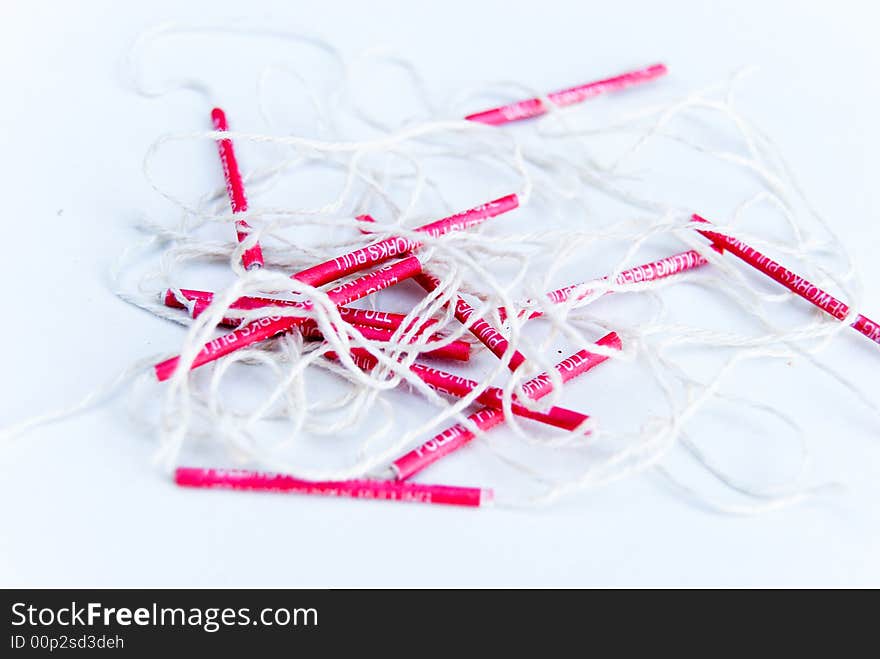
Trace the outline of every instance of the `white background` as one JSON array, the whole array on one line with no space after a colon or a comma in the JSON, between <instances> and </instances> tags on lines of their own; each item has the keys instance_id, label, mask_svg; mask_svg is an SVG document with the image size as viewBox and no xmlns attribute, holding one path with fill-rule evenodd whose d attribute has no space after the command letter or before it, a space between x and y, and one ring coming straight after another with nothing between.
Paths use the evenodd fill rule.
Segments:
<instances>
[{"instance_id":1,"label":"white background","mask_svg":"<svg viewBox=\"0 0 880 659\"><path fill-rule=\"evenodd\" d=\"M776 138L819 207L855 254L866 281L868 312L880 313L880 240L878 188L880 177L877 9L865 2L475 2L256 2L42 3L1 1L0 12L0 166L6 248L2 262L2 425L71 402L142 356L171 349L182 338L179 328L153 320L110 295L106 274L111 261L132 238L130 227L137 210L159 208L141 172L142 155L159 133L205 128L193 97L148 103L123 87L119 73L121 58L140 31L165 21L234 20L241 15L320 33L348 52L386 43L413 60L433 86L447 91L488 80L511 79L548 90L662 59L680 84L699 86L747 64L761 64L760 90L751 114ZM118 403L37 431L0 448L0 583L7 585L271 585L283 586L546 585L880 585L880 425L838 388L816 382L797 401L818 440L815 480L843 480L847 490L775 513L743 518L712 514L667 491L652 475L639 476L547 509L528 512L462 510L362 502L179 491L150 464L150 439L133 434ZM827 359L849 365L854 378L877 399L878 353L854 334L832 346ZM82 326L83 313L100 322Z\"/></svg>"}]
</instances>

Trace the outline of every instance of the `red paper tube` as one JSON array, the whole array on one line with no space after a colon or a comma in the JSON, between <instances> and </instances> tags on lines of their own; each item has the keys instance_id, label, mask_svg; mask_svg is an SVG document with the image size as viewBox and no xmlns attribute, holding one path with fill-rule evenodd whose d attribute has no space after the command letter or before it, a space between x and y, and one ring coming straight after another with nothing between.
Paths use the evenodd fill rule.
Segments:
<instances>
[{"instance_id":1,"label":"red paper tube","mask_svg":"<svg viewBox=\"0 0 880 659\"><path fill-rule=\"evenodd\" d=\"M406 483L377 480L309 481L298 479L288 475L241 470L211 469L180 467L175 470L175 481L179 486L205 488L221 488L239 490L262 491L325 496L385 500L420 503L454 505L471 507L485 506L493 500L492 490L480 488Z\"/></svg>"},{"instance_id":2,"label":"red paper tube","mask_svg":"<svg viewBox=\"0 0 880 659\"><path fill-rule=\"evenodd\" d=\"M667 73L667 67L661 63L602 80L551 93L546 95L552 103L558 106L568 106L608 92L621 90L631 86L653 80ZM498 107L466 116L466 120L492 125L500 125L541 115L548 111L541 99L534 98Z\"/></svg>"},{"instance_id":3,"label":"red paper tube","mask_svg":"<svg viewBox=\"0 0 880 659\"><path fill-rule=\"evenodd\" d=\"M850 311L848 305L796 274L739 240L713 231L697 229L700 234L712 241L714 247L720 252L727 250L751 266L785 287L792 292L839 320L845 319ZM880 344L880 325L859 313L851 326L871 340ZM695 214L693 220L702 224L709 221Z\"/></svg>"},{"instance_id":4,"label":"red paper tube","mask_svg":"<svg viewBox=\"0 0 880 659\"><path fill-rule=\"evenodd\" d=\"M279 316L274 316L259 319L205 344L190 367L196 368L240 349L287 331L305 322L307 318ZM343 284L326 292L332 303L338 306L344 305L388 287L421 272L421 262L414 255L393 264L384 266L369 274ZM161 381L167 380L175 372L180 357L173 357L154 366L157 378ZM305 311L311 308L311 303L294 303Z\"/></svg>"},{"instance_id":5,"label":"red paper tube","mask_svg":"<svg viewBox=\"0 0 880 659\"><path fill-rule=\"evenodd\" d=\"M345 321L357 326L371 328L369 332L365 333L366 338L385 341L390 340L392 333L400 327L407 318L403 314L346 307L339 307L338 311ZM250 310L275 306L297 306L297 302L261 297L242 297L231 304L232 309ZM467 341L456 340L443 347L425 353L467 362L470 355L470 345ZM179 289L179 293L192 303L192 317L199 316L213 299L213 292L188 289ZM164 302L167 306L175 308L184 308L173 289L167 289L164 295ZM411 320L411 326L419 323L418 336L428 327L437 323L435 319ZM306 330L305 325L300 329L310 338L322 338L313 322L314 329ZM222 319L224 325L237 326L241 320L233 315ZM431 339L442 340L443 336L435 334Z\"/></svg>"},{"instance_id":6,"label":"red paper tube","mask_svg":"<svg viewBox=\"0 0 880 659\"><path fill-rule=\"evenodd\" d=\"M421 246L420 242L405 237L389 237L297 273L292 278L315 287L319 286L383 262L391 258L416 250ZM488 219L515 209L519 204L517 195L511 194L449 217L419 227L414 230L435 237L454 231L460 231L484 222Z\"/></svg>"},{"instance_id":7,"label":"red paper tube","mask_svg":"<svg viewBox=\"0 0 880 659\"><path fill-rule=\"evenodd\" d=\"M460 339L435 349L426 350L424 354L436 357L453 359L461 361L468 361L470 356L470 344ZM370 340L387 342L391 340L395 331L383 328L361 325L355 322L351 324L357 328L363 337ZM320 340L324 338L317 323L310 319L299 325L299 329L305 339ZM203 300L193 300L192 314L194 318L202 314L208 307L209 303ZM222 324L236 328L241 322L241 317L227 316L222 319ZM442 336L434 334L430 339L434 340L442 340ZM419 338L414 336L413 342Z\"/></svg>"},{"instance_id":8,"label":"red paper tube","mask_svg":"<svg viewBox=\"0 0 880 659\"><path fill-rule=\"evenodd\" d=\"M391 466L396 478L404 481L429 466L441 458L455 451L471 441L476 436L462 424L456 424L394 461ZM606 356L592 353L586 350L581 350L554 366L564 383L594 368L606 360ZM495 408L486 407L466 417L482 430L486 431L499 425L504 419L503 412ZM538 399L548 394L553 389L549 374L543 373L523 384L523 388L532 399ZM597 345L618 350L622 347L617 333L612 332L598 340Z\"/></svg>"},{"instance_id":9,"label":"red paper tube","mask_svg":"<svg viewBox=\"0 0 880 659\"><path fill-rule=\"evenodd\" d=\"M339 313L346 322L383 329L395 330L402 325L406 318L404 314L346 307L339 307ZM274 306L297 306L294 301L262 297L243 297L238 299L231 304L232 309L250 310ZM213 300L214 292L189 289L178 289L184 298L190 301L204 302L206 307ZM185 305L181 303L173 289L167 289L164 295L164 302L166 306L183 309ZM410 322L421 324L420 332L437 322L434 318L424 320L418 319Z\"/></svg>"},{"instance_id":10,"label":"red paper tube","mask_svg":"<svg viewBox=\"0 0 880 659\"><path fill-rule=\"evenodd\" d=\"M648 282L665 278L705 265L709 262L696 250L688 250L645 264L640 265L623 271L615 278L614 283L620 285ZM589 284L577 284L560 288L545 295L553 303L558 304L567 301L573 294L577 294L578 301L586 298L595 293L593 289L583 288ZM542 316L544 312L534 311L527 317L530 319ZM499 313L503 321L506 317L506 310L500 307ZM607 277L603 277L602 281L607 281Z\"/></svg>"},{"instance_id":11,"label":"red paper tube","mask_svg":"<svg viewBox=\"0 0 880 659\"><path fill-rule=\"evenodd\" d=\"M458 361L468 361L470 357L470 344L464 341L459 340L455 340L443 346L425 351L425 355L433 357L451 359ZM377 341L390 341L394 332L390 330L360 325L354 325L366 339ZM433 335L431 340L442 340L441 335Z\"/></svg>"},{"instance_id":12,"label":"red paper tube","mask_svg":"<svg viewBox=\"0 0 880 659\"><path fill-rule=\"evenodd\" d=\"M483 319L479 319L471 323L470 319L474 312L473 308L459 296L454 297L454 315L457 320L468 327L469 331L495 355L501 358L509 348L509 342L502 334ZM440 281L435 277L426 273L422 273L413 279L427 291L432 292L440 285ZM508 365L511 370L515 370L525 361L525 357L516 349L512 354Z\"/></svg>"},{"instance_id":13,"label":"red paper tube","mask_svg":"<svg viewBox=\"0 0 880 659\"><path fill-rule=\"evenodd\" d=\"M364 214L355 217L355 219L363 223L375 223L375 219L368 214ZM359 228L360 233L367 235L374 232L370 230L365 228Z\"/></svg>"},{"instance_id":14,"label":"red paper tube","mask_svg":"<svg viewBox=\"0 0 880 659\"><path fill-rule=\"evenodd\" d=\"M228 195L232 211L235 214L246 212L248 208L247 200L232 141L228 139L217 140L219 154L225 177ZM247 269L262 267L264 263L260 245L256 244L242 254L242 265ZM228 132L228 122L224 111L219 108L214 108L211 113L212 122L216 131ZM241 219L235 222L238 242L243 242L248 235L250 227L245 220Z\"/></svg>"},{"instance_id":15,"label":"red paper tube","mask_svg":"<svg viewBox=\"0 0 880 659\"><path fill-rule=\"evenodd\" d=\"M479 386L478 382L418 363L410 365L410 370L429 386L436 391L460 398L465 397ZM515 415L541 422L551 426L571 431L580 427L588 421L590 417L584 414L563 408L553 407L545 413L533 411L515 402L512 405L512 410ZM475 401L479 403L500 410L502 409L503 391L496 387L488 387ZM377 365L378 360L364 349L352 349L351 355L356 364L364 370L370 370ZM335 353L328 353L328 357L336 359ZM589 434L590 428L584 427L585 434Z\"/></svg>"}]
</instances>

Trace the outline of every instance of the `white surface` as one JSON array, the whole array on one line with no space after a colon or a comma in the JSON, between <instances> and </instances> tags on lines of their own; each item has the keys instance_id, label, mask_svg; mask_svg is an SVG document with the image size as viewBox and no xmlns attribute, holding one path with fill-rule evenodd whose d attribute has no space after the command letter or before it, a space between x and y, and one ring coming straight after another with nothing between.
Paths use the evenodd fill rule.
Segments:
<instances>
[{"instance_id":1,"label":"white surface","mask_svg":"<svg viewBox=\"0 0 880 659\"><path fill-rule=\"evenodd\" d=\"M750 114L776 138L816 203L859 259L872 312L880 312L878 109L876 8L862 2L604 2L478 3L201 2L99 3L55 3L45 7L6 0L0 8L0 178L3 182L6 257L3 262L3 367L1 425L73 401L141 356L174 348L181 330L150 318L111 296L104 272L132 236L130 226L138 210L164 209L141 175L142 154L160 133L204 128L197 99L183 95L148 103L121 85L118 64L139 31L164 21L234 20L241 12L322 34L349 52L383 42L413 60L436 90L453 90L487 80L514 79L546 90L657 60L667 61L679 81L696 87L749 63L763 68ZM842 480L849 489L793 508L752 518L719 517L687 503L649 476L633 478L545 510L472 512L434 507L179 491L149 464L153 445L127 425L120 401L73 420L41 429L0 448L0 583L7 585L740 585L880 585L880 425L840 390L822 380L811 380L804 369L770 382L790 409L801 410L817 442L813 481ZM826 357L848 364L862 386L876 381L880 355L854 334L836 342ZM102 325L90 335L77 322L85 307Z\"/></svg>"}]
</instances>

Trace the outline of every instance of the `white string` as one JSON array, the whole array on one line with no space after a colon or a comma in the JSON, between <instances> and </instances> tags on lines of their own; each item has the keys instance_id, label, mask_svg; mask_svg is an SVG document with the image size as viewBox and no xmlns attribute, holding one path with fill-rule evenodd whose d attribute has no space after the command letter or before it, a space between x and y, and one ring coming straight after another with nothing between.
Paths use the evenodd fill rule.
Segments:
<instances>
[{"instance_id":1,"label":"white string","mask_svg":"<svg viewBox=\"0 0 880 659\"><path fill-rule=\"evenodd\" d=\"M725 393L725 380L744 363L799 357L832 378L876 414L880 408L865 386L847 379L815 357L847 327L862 304L862 289L848 252L806 198L776 146L737 108L736 93L746 73L659 105L652 87L644 87L644 110L602 118L598 109L612 107L613 97L557 109L526 125L500 128L462 121L463 108L479 109L470 90L443 99L406 59L377 48L350 59L319 38L271 28L165 26L141 36L127 59L131 87L152 98L188 89L213 103L217 95L211 82L181 66L182 77L151 70L149 54L160 40L211 36L213 40L267 39L311 48L327 57L339 79L317 83L294 57L255 66L256 106L268 127L165 134L145 155L144 176L177 213L178 220L143 218L137 225L146 238L123 256L112 286L122 299L189 328L179 347L180 367L163 389L160 417L140 419L158 436L157 464L172 469L196 441L225 447L234 461L280 470L307 479L344 479L383 472L392 460L454 422L476 433L480 459L498 459L521 485L501 492L501 506L537 505L653 468L685 495L716 511L751 513L790 504L828 489L809 484L809 442L789 412ZM434 317L440 340L401 329L387 342L368 341L343 320L324 292L288 279L290 273L390 234L417 237L426 244L419 258L444 284L413 305L407 319ZM757 277L730 256L718 256L691 228L687 198L665 203L648 191L657 172L646 166L648 152L683 148L695 162L721 162L746 191L728 215L710 216L718 230L795 264L797 272L840 293L853 309L844 324L816 314L800 322L779 321L775 311L801 302ZM637 430L609 429L599 419L591 437L539 428L512 415L513 399L535 411L563 403L567 387L553 368L558 340L610 356L609 370L628 364L656 389L663 413L629 404L639 421ZM789 483L755 487L710 456L686 430L696 417L710 414L718 399L746 414L775 415L798 442L800 468ZM243 244L215 239L212 227L233 224L222 186L189 200L163 185L159 158L186 142L211 142L224 136L262 156L261 163L242 165L251 205L245 216L252 229ZM509 310L504 329L511 348L491 365L475 391L457 402L438 395L408 369L421 352L471 337L448 308L458 294L473 302L475 317L500 326L497 308ZM281 294L310 302L324 342L304 342L298 331L236 353L191 374L187 368L239 296ZM478 228L437 238L414 233L412 227L461 209L443 168L452 162L467 182L485 181L483 200L517 191L525 214L543 219L525 230L516 215L494 219ZM416 114L390 123L352 86L383 65L403 73L419 106ZM688 325L667 305L665 292L685 282L703 295L715 295L739 313L746 329ZM614 283L618 273L662 250L696 249L711 263L700 271L640 284ZM194 266L225 266L228 283L198 318L161 304L161 291L196 286L185 274ZM270 106L268 95L293 82L314 112L313 135L289 133L290 122ZM268 205L260 199L303 177L320 177L336 189L317 205ZM478 396L495 382L502 388L507 432L484 433L466 418ZM678 449L722 487L722 495L693 488L673 473L665 460ZM225 393L244 367L272 381L258 402L248 408ZM647 303L630 318L602 318L593 303L606 294ZM542 294L576 272L592 293L554 306ZM390 392L400 387L424 401L425 415L403 427ZM552 376L553 392L538 402L526 399L521 384L544 370ZM93 393L76 407L4 430L3 439L92 405L101 397ZM260 241L267 267L247 272L240 266L241 254ZM710 347L726 358L710 377L700 374L699 351ZM348 356L353 346L368 350L379 364L364 374ZM624 340L623 352L592 346L597 337L614 328ZM266 315L303 315L300 309L236 311L244 323ZM513 99L540 94L513 84L484 85ZM609 273L595 272L585 254L616 257ZM335 460L315 460L306 449L333 445ZM366 236L354 216L364 211L377 219ZM506 366L517 349L529 359L512 375ZM334 237L301 241L302 232L316 226ZM317 375L335 377L336 387L318 389L309 385ZM628 138L610 157L602 140ZM754 214L772 218L775 225L754 229ZM520 310L543 312L544 320L526 322ZM110 388L145 370L141 361ZM725 146L719 149L706 138L706 124ZM695 118L704 123L700 132L688 130ZM535 322L546 330L535 339Z\"/></svg>"}]
</instances>

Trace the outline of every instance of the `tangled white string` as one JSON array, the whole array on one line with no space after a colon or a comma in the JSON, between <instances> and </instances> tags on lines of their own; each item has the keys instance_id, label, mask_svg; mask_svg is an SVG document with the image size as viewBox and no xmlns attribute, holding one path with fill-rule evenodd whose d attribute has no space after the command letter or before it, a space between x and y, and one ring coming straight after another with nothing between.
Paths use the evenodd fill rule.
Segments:
<instances>
[{"instance_id":1,"label":"tangled white string","mask_svg":"<svg viewBox=\"0 0 880 659\"><path fill-rule=\"evenodd\" d=\"M350 59L316 37L275 30L182 28L166 25L144 36L131 53L131 78L140 94L157 97L186 88L206 98L205 115L218 96L207 80L181 68L189 77L175 78L149 66L152 48L171 39L207 37L218 47L247 40L274 40L292 49L308 48L324 57L335 78L315 81L292 54L255 71L257 95L237 102L257 104L266 126L222 134L212 131L167 135L157 140L145 158L144 172L156 191L177 209L178 219L144 218L139 226L147 238L121 259L117 294L162 318L190 326L178 347L183 367L163 386L161 410L148 404L157 389L150 372L140 376L133 396L140 420L158 434L157 462L170 469L188 452L224 447L227 460L266 467L309 479L336 480L381 473L394 458L454 422L476 432L480 459L497 460L512 476L499 498L504 506L544 503L655 467L684 493L717 510L746 514L798 501L820 489L808 484L809 438L785 410L724 392L725 379L745 362L798 358L807 360L846 387L875 412L880 410L862 388L812 358L847 326L821 315L779 320L777 310L794 302L728 257L719 256L688 226L692 211L705 212L723 232L797 263L798 271L822 286L833 285L855 310L861 306L861 286L848 255L825 220L810 205L774 144L737 108L735 92L743 76L657 104L660 83L628 94L655 105L633 112L616 112L612 97L552 111L539 120L507 129L456 119L485 105L473 91L441 100L409 62L378 50ZM390 234L417 237L426 244L418 256L444 283L435 293L410 300L409 318L436 317L442 341L399 330L387 344L365 340L345 322L323 292L290 280L289 274ZM631 414L629 427L599 426L590 438L523 424L509 410L514 396L533 410L561 404L566 390L553 367L559 342L585 349L610 329L619 332L625 348L601 368L629 367L657 400L620 398ZM784 427L799 444L799 466L788 483L758 486L728 472L687 429L698 416L711 415L720 403ZM504 359L488 361L480 389L454 403L438 395L408 369L421 352L470 335L444 306L459 293L474 303L476 314L503 328L511 347ZM312 302L323 342L304 341L296 330L192 372L186 369L238 297L286 293ZM184 198L163 181L159 158L185 142L212 144L221 135L260 158L259 164L241 161L251 207L244 216L253 230L242 244L235 243L225 189L220 185L197 199ZM416 115L389 122L354 90L378 66L402 71L421 108ZM433 239L412 232L412 227L509 192L520 195L519 219L500 217L478 228ZM614 276L627 267L681 250L697 249L711 263L699 271L649 283L617 284ZM739 315L742 324L724 329L683 320L667 300L669 288L684 285L693 296L713 297ZM211 306L195 320L158 302L165 288L199 288L194 269L228 270ZM478 395L494 382L504 389L507 432L483 433L465 418ZM707 185L738 187L739 204L703 210L692 206L691 196L675 197L674 173L679 184L705 174ZM682 451L728 491L722 498L684 484L664 462L672 450ZM273 106L272 95L292 84L314 114L311 133L289 134L287 117ZM307 179L329 190L319 204L273 204L273 195ZM402 383L426 404L419 422L403 421L390 392ZM542 370L554 375L554 392L539 402L528 401L519 387ZM542 293L576 281L590 281L593 294L554 305ZM267 266L254 272L241 268L241 253L260 241ZM365 348L380 361L374 372L364 373L347 357L352 347ZM688 162L676 173L650 163L673 151ZM229 393L241 379L260 385L260 394L249 398ZM494 88L511 100L539 92L503 84ZM511 312L502 324L496 309L543 311L541 321ZM354 216L367 212L378 220L364 236ZM515 349L529 357L512 375L506 367ZM592 303L607 292L624 293L598 310ZM724 358L707 373L706 348ZM317 387L310 384L321 370L334 379ZM485 191L476 197L461 197L463 187ZM598 271L593 262L613 263L611 272ZM574 408L589 411L589 400L575 399ZM615 313L616 300L627 300L626 313ZM245 322L267 313L243 312ZM329 350L341 356L337 363L325 358ZM148 268L133 276L134 263ZM273 309L272 315L303 313Z\"/></svg>"}]
</instances>

